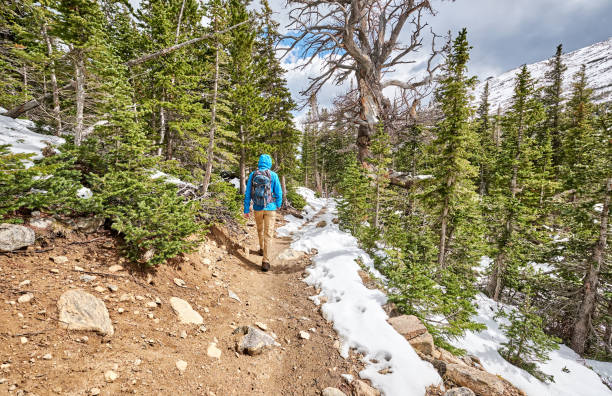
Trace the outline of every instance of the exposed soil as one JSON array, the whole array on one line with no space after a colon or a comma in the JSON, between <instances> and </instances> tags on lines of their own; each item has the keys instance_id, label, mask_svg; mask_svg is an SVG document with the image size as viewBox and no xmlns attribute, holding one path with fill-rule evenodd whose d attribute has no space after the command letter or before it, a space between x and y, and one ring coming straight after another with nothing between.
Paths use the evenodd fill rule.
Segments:
<instances>
[{"instance_id":1,"label":"exposed soil","mask_svg":"<svg viewBox=\"0 0 612 396\"><path fill-rule=\"evenodd\" d=\"M251 255L246 258L227 252L226 246L207 239L197 251L147 274L125 263L117 252L116 242L107 231L87 235L73 233L57 239L50 234L41 234L36 245L26 250L0 256L0 394L77 395L91 394L91 388L99 388L101 395L135 394L226 395L318 395L324 387L333 386L351 393L341 374L356 375L363 366L356 355L346 360L338 355L336 334L308 297L316 292L303 282L304 268L311 263L307 256L291 261L276 260L268 274L260 271L260 257ZM70 331L59 328L57 306L58 296L71 288L81 288L104 300L114 325L115 336L105 337L90 332ZM252 325L256 322L263 322L281 345L255 357L235 353L235 337L232 332L237 326ZM188 301L204 318L205 331L198 326L179 323L168 302L173 295ZM231 239L254 250L258 248L254 224L250 224ZM222 352L220 359L208 357L207 348L214 341ZM289 246L289 239L277 239L274 256ZM84 273L75 270L77 265L97 278L89 283L79 279ZM119 376L113 383L105 382L104 372L114 370ZM30 303L17 303L18 296L29 292L34 296ZM187 369L181 374L175 365L178 360L187 361ZM117 263L127 269L111 274L107 268ZM66 256L69 260L61 265L52 261L55 256ZM160 298L161 306L149 309L146 304ZM310 340L299 338L299 331L310 331ZM174 278L185 280L185 287L176 286ZM229 289L240 298L241 303L229 297ZM117 285L117 292L109 291L108 284ZM28 285L18 285L25 280L31 280ZM284 221L278 215L277 227ZM120 301L122 295L129 297L128 301Z\"/></svg>"}]
</instances>

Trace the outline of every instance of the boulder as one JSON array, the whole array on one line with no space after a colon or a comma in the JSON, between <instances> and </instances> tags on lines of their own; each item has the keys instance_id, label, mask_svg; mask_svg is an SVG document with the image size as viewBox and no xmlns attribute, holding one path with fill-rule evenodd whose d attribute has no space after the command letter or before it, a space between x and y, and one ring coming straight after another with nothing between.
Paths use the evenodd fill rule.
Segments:
<instances>
[{"instance_id":1,"label":"boulder","mask_svg":"<svg viewBox=\"0 0 612 396\"><path fill-rule=\"evenodd\" d=\"M498 376L485 371L462 364L447 364L446 369L445 378L462 387L466 387L470 389L478 395L497 396L503 396L517 395L524 394L509 383L509 382Z\"/></svg>"},{"instance_id":2,"label":"boulder","mask_svg":"<svg viewBox=\"0 0 612 396\"><path fill-rule=\"evenodd\" d=\"M353 387L353 392L354 396L380 396L380 392L374 388L362 381L357 379L355 379L351 384Z\"/></svg>"},{"instance_id":3,"label":"boulder","mask_svg":"<svg viewBox=\"0 0 612 396\"><path fill-rule=\"evenodd\" d=\"M104 223L105 219L100 217L87 216L85 217L79 217L74 220L74 226L76 229L85 233L92 233L98 230Z\"/></svg>"},{"instance_id":4,"label":"boulder","mask_svg":"<svg viewBox=\"0 0 612 396\"><path fill-rule=\"evenodd\" d=\"M34 244L35 240L35 234L33 230L24 226L13 224L4 224L0 224L0 251L10 252Z\"/></svg>"},{"instance_id":5,"label":"boulder","mask_svg":"<svg viewBox=\"0 0 612 396\"><path fill-rule=\"evenodd\" d=\"M391 318L387 322L400 334L409 341L414 338L426 333L427 333L427 329L420 320L419 318L413 315L402 315Z\"/></svg>"},{"instance_id":6,"label":"boulder","mask_svg":"<svg viewBox=\"0 0 612 396\"><path fill-rule=\"evenodd\" d=\"M199 325L203 324L203 319L201 315L196 311L192 309L191 305L186 301L177 297L171 297L169 301L172 308L175 313L178 317L180 322L186 324L194 324Z\"/></svg>"},{"instance_id":7,"label":"boulder","mask_svg":"<svg viewBox=\"0 0 612 396\"><path fill-rule=\"evenodd\" d=\"M80 289L65 291L60 297L57 304L59 313L60 326L72 330L76 330L95 331L103 335L111 336L115 333L111 322L108 311L103 301L88 293Z\"/></svg>"},{"instance_id":8,"label":"boulder","mask_svg":"<svg viewBox=\"0 0 612 396\"><path fill-rule=\"evenodd\" d=\"M476 396L474 392L470 389L465 387L461 387L459 388L454 388L447 391L444 395L445 396Z\"/></svg>"},{"instance_id":9,"label":"boulder","mask_svg":"<svg viewBox=\"0 0 612 396\"><path fill-rule=\"evenodd\" d=\"M433 338L431 334L427 332L409 340L410 345L416 350L424 354L429 356L433 355L434 347L434 342Z\"/></svg>"},{"instance_id":10,"label":"boulder","mask_svg":"<svg viewBox=\"0 0 612 396\"><path fill-rule=\"evenodd\" d=\"M236 334L243 334L244 336L237 342L237 351L249 355L257 355L262 353L266 349L275 346L280 346L280 344L271 336L265 332L251 326L243 326L238 328L233 332Z\"/></svg>"},{"instance_id":11,"label":"boulder","mask_svg":"<svg viewBox=\"0 0 612 396\"><path fill-rule=\"evenodd\" d=\"M328 387L324 389L323 390L321 393L322 396L346 396L346 394L340 390L336 388L330 387Z\"/></svg>"},{"instance_id":12,"label":"boulder","mask_svg":"<svg viewBox=\"0 0 612 396\"><path fill-rule=\"evenodd\" d=\"M454 364L465 365L465 362L458 358L450 352L442 348L438 348L437 350L440 354L439 359L445 362L450 364Z\"/></svg>"}]
</instances>

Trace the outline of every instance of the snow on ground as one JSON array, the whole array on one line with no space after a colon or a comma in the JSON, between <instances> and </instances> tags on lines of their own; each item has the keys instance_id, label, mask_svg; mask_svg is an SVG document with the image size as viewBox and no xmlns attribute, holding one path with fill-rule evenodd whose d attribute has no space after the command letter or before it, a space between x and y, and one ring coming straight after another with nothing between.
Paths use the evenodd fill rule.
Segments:
<instances>
[{"instance_id":1,"label":"snow on ground","mask_svg":"<svg viewBox=\"0 0 612 396\"><path fill-rule=\"evenodd\" d=\"M584 365L584 360L565 345L561 345L559 350L551 352L549 361L539 366L544 373L554 376L554 383L546 384L540 381L525 371L507 362L497 351L501 344L507 340L497 322L493 318L499 308L505 306L496 302L481 294L477 296L478 312L474 319L486 325L487 329L480 332L468 332L464 337L451 341L454 346L464 349L469 353L479 357L483 365L489 372L500 375L525 392L529 396L607 396L612 395L612 391L605 386L597 374ZM604 363L601 367L606 367L608 373L612 372L612 363ZM562 371L565 367L569 372Z\"/></svg>"},{"instance_id":2,"label":"snow on ground","mask_svg":"<svg viewBox=\"0 0 612 396\"><path fill-rule=\"evenodd\" d=\"M334 323L334 327L341 340L341 354L346 358L351 348L363 354L366 368L360 372L360 377L367 379L386 396L423 396L427 386L441 383L441 378L431 365L421 360L406 340L387 323L387 316L381 306L388 300L382 291L366 289L358 274L359 266L355 260L361 258L367 265L372 263L364 251L359 248L357 240L349 234L342 231L332 221L336 214L335 203L332 199L317 198L311 190L301 188L297 190L307 201L304 220L287 215L288 224L278 229L279 235L288 235L293 232L294 243L290 246L294 249L307 252L314 248L318 252L312 259L313 264L307 269L308 277L304 280L309 284L321 289L320 297L326 296L327 302L322 307L323 316ZM326 205L326 212L318 219L326 221L326 227L316 227L317 221L305 224L309 220ZM390 368L392 372L388 374L380 374L379 370Z\"/></svg>"},{"instance_id":3,"label":"snow on ground","mask_svg":"<svg viewBox=\"0 0 612 396\"><path fill-rule=\"evenodd\" d=\"M602 377L602 378L607 384L612 385L612 362L605 362L594 360L586 360L587 364L598 374Z\"/></svg>"},{"instance_id":4,"label":"snow on ground","mask_svg":"<svg viewBox=\"0 0 612 396\"><path fill-rule=\"evenodd\" d=\"M162 178L168 183L177 185L178 186L188 186L193 188L197 188L194 184L187 182L184 181L168 174L160 171L156 170L151 174L150 178L156 180L154 179Z\"/></svg>"},{"instance_id":5,"label":"snow on ground","mask_svg":"<svg viewBox=\"0 0 612 396\"><path fill-rule=\"evenodd\" d=\"M236 189L239 189L240 187L240 179L236 178L232 178L234 179L229 180L229 183L233 185Z\"/></svg>"},{"instance_id":6,"label":"snow on ground","mask_svg":"<svg viewBox=\"0 0 612 396\"><path fill-rule=\"evenodd\" d=\"M0 115L0 145L10 145L9 150L13 153L19 154L20 153L34 154L33 159L42 159L42 149L49 143L55 146L63 144L65 142L63 138L41 134L31 131L35 128L35 124L31 121L22 119L15 119ZM28 161L26 165L31 167L32 163Z\"/></svg>"}]
</instances>

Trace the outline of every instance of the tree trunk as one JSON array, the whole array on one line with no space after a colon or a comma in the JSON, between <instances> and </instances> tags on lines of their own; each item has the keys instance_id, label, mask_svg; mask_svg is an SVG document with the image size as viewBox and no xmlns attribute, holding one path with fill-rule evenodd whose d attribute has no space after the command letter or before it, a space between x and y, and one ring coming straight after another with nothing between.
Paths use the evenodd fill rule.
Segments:
<instances>
[{"instance_id":1,"label":"tree trunk","mask_svg":"<svg viewBox=\"0 0 612 396\"><path fill-rule=\"evenodd\" d=\"M42 32L47 48L47 54L51 61L50 77L51 81L52 90L53 106L53 115L55 119L56 123L56 128L55 135L58 136L60 135L62 127L61 116L60 111L59 92L57 83L56 72L56 66L55 61L53 58L53 45L51 38L49 37L46 23L42 27ZM44 96L47 96L46 92Z\"/></svg>"},{"instance_id":2,"label":"tree trunk","mask_svg":"<svg viewBox=\"0 0 612 396\"><path fill-rule=\"evenodd\" d=\"M608 225L610 198L610 193L612 189L612 179L606 180L606 190L600 220L599 239L594 248L593 255L589 262L589 267L584 278L583 289L583 297L578 310L572 333L571 348L577 353L581 355L584 353L586 343L589 333L592 317L595 307L599 282L599 277L604 261L607 242Z\"/></svg>"},{"instance_id":3,"label":"tree trunk","mask_svg":"<svg viewBox=\"0 0 612 396\"><path fill-rule=\"evenodd\" d=\"M164 106L165 98L165 93L163 93L162 96L161 100L159 116L160 122L160 136L158 141L158 145L157 156L162 157L164 138L165 140L166 123L165 110Z\"/></svg>"},{"instance_id":4,"label":"tree trunk","mask_svg":"<svg viewBox=\"0 0 612 396\"><path fill-rule=\"evenodd\" d=\"M83 52L80 49L75 51L74 65L75 69L76 95L76 120L74 130L74 143L76 146L80 146L83 138L84 126L83 114L84 110L85 95L84 56Z\"/></svg>"},{"instance_id":5,"label":"tree trunk","mask_svg":"<svg viewBox=\"0 0 612 396\"><path fill-rule=\"evenodd\" d=\"M211 124L209 132L209 140L207 150L207 161L204 179L201 193L206 194L209 186L213 164L214 140L216 129L216 118L217 96L218 90L219 68L219 50L218 45L216 45L215 52L215 69L213 91L213 98L211 108Z\"/></svg>"},{"instance_id":6,"label":"tree trunk","mask_svg":"<svg viewBox=\"0 0 612 396\"><path fill-rule=\"evenodd\" d=\"M447 235L446 235L448 219L449 209L449 200L447 195L444 200L444 203L441 218L441 226L439 243L438 262L438 267L441 269L445 267L444 262L446 250L446 245Z\"/></svg>"},{"instance_id":7,"label":"tree trunk","mask_svg":"<svg viewBox=\"0 0 612 396\"><path fill-rule=\"evenodd\" d=\"M382 110L382 89L375 90L380 84L380 79L367 78L364 76L360 76L358 72L358 85L360 101L360 112L359 117L361 122L358 128L357 140L358 156L358 160L362 163L371 156L370 149L371 137L375 132L377 124L379 123Z\"/></svg>"},{"instance_id":8,"label":"tree trunk","mask_svg":"<svg viewBox=\"0 0 612 396\"><path fill-rule=\"evenodd\" d=\"M282 174L280 179L281 183L281 187L283 196L282 201L282 207L286 207L287 205L287 195L286 180L286 176L283 174Z\"/></svg>"},{"instance_id":9,"label":"tree trunk","mask_svg":"<svg viewBox=\"0 0 612 396\"><path fill-rule=\"evenodd\" d=\"M246 154L244 144L245 146L245 139L244 130L242 125L240 125L240 138L241 142L240 155L240 165L239 163L240 171L240 193L244 195L246 190Z\"/></svg>"}]
</instances>

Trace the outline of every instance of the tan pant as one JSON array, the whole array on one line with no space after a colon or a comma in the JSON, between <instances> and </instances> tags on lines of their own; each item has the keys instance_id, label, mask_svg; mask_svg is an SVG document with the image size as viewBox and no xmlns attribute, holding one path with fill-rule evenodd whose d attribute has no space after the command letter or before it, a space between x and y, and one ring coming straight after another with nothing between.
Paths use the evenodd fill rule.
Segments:
<instances>
[{"instance_id":1,"label":"tan pant","mask_svg":"<svg viewBox=\"0 0 612 396\"><path fill-rule=\"evenodd\" d=\"M270 259L269 254L273 236L274 231L275 219L275 211L270 211L262 210L260 211L254 211L259 241L259 245L263 252L263 262L267 262L270 263Z\"/></svg>"}]
</instances>

